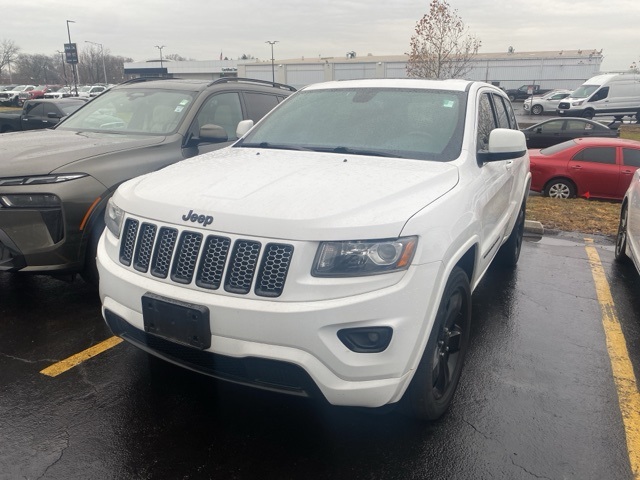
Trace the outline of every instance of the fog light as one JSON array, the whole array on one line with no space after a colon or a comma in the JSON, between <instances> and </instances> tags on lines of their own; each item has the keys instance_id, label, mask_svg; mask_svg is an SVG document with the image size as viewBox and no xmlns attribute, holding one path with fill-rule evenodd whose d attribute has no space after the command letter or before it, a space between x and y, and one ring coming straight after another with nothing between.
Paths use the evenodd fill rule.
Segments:
<instances>
[{"instance_id":1,"label":"fog light","mask_svg":"<svg viewBox=\"0 0 640 480\"><path fill-rule=\"evenodd\" d=\"M363 327L358 328L343 329L337 332L338 337L347 348L357 353L378 353L384 351L390 343L393 331L391 327Z\"/></svg>"}]
</instances>

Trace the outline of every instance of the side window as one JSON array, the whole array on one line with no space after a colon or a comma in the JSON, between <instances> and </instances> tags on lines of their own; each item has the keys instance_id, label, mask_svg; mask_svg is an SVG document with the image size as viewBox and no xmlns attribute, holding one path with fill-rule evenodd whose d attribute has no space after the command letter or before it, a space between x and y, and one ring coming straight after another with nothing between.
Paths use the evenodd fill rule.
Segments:
<instances>
[{"instance_id":1,"label":"side window","mask_svg":"<svg viewBox=\"0 0 640 480\"><path fill-rule=\"evenodd\" d=\"M41 102L31 108L28 112L27 116L34 116L41 117L45 116L44 111L44 106Z\"/></svg>"},{"instance_id":2,"label":"side window","mask_svg":"<svg viewBox=\"0 0 640 480\"><path fill-rule=\"evenodd\" d=\"M509 116L504 102L502 97L498 95L493 95L494 104L499 128L504 128L509 129L510 127Z\"/></svg>"},{"instance_id":3,"label":"side window","mask_svg":"<svg viewBox=\"0 0 640 480\"><path fill-rule=\"evenodd\" d=\"M233 92L212 95L203 106L197 116L197 123L199 128L207 124L214 124L223 127L227 134L229 140L233 140L237 139L236 130L238 123L243 120L242 111L239 94Z\"/></svg>"},{"instance_id":4,"label":"side window","mask_svg":"<svg viewBox=\"0 0 640 480\"><path fill-rule=\"evenodd\" d=\"M587 148L577 153L571 160L575 160L587 162L607 164L616 164L616 149L613 147L595 147L591 148Z\"/></svg>"},{"instance_id":5,"label":"side window","mask_svg":"<svg viewBox=\"0 0 640 480\"><path fill-rule=\"evenodd\" d=\"M49 113L52 113L56 115L56 116L60 116L61 114L55 106L51 104L47 103L43 103L43 116L47 117Z\"/></svg>"},{"instance_id":6,"label":"side window","mask_svg":"<svg viewBox=\"0 0 640 480\"><path fill-rule=\"evenodd\" d=\"M567 123L567 130L589 131L593 129L593 125L589 123L579 120L568 120Z\"/></svg>"},{"instance_id":7,"label":"side window","mask_svg":"<svg viewBox=\"0 0 640 480\"><path fill-rule=\"evenodd\" d=\"M607 98L609 90L609 87L604 87L600 89L590 98L589 102L590 101L598 101Z\"/></svg>"},{"instance_id":8,"label":"side window","mask_svg":"<svg viewBox=\"0 0 640 480\"><path fill-rule=\"evenodd\" d=\"M278 97L274 95L249 92L244 92L245 102L248 118L256 122L260 120L265 115L278 104Z\"/></svg>"},{"instance_id":9,"label":"side window","mask_svg":"<svg viewBox=\"0 0 640 480\"><path fill-rule=\"evenodd\" d=\"M477 151L488 150L488 145L490 132L495 128L495 123L492 106L490 101L489 94L482 94L479 100L478 111L478 120L477 143Z\"/></svg>"},{"instance_id":10,"label":"side window","mask_svg":"<svg viewBox=\"0 0 640 480\"><path fill-rule=\"evenodd\" d=\"M623 148L622 153L623 151L623 165L629 166L640 167L640 150L636 149Z\"/></svg>"},{"instance_id":11,"label":"side window","mask_svg":"<svg viewBox=\"0 0 640 480\"><path fill-rule=\"evenodd\" d=\"M555 121L550 121L542 125L541 129L541 132L545 133L549 133L560 132L563 128L563 124L566 122L563 120L559 120Z\"/></svg>"}]
</instances>

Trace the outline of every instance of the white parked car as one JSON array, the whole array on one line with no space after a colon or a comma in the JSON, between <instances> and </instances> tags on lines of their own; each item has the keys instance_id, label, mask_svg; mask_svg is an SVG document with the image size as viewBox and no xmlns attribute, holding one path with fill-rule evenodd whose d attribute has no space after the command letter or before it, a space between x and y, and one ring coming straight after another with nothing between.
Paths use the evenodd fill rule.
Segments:
<instances>
[{"instance_id":1,"label":"white parked car","mask_svg":"<svg viewBox=\"0 0 640 480\"><path fill-rule=\"evenodd\" d=\"M623 262L631 260L640 274L640 169L636 170L622 202L618 232L616 241L615 256L616 260Z\"/></svg>"},{"instance_id":2,"label":"white parked car","mask_svg":"<svg viewBox=\"0 0 640 480\"><path fill-rule=\"evenodd\" d=\"M550 112L554 114L561 100L567 97L571 94L571 90L553 90L541 96L535 96L525 99L523 103L523 108L526 112L530 112L535 115L541 115L545 112Z\"/></svg>"},{"instance_id":3,"label":"white parked car","mask_svg":"<svg viewBox=\"0 0 640 480\"><path fill-rule=\"evenodd\" d=\"M102 93L108 89L108 87L104 85L92 85L88 86L84 86L78 89L78 97L94 97Z\"/></svg>"},{"instance_id":4,"label":"white parked car","mask_svg":"<svg viewBox=\"0 0 640 480\"><path fill-rule=\"evenodd\" d=\"M64 86L56 90L48 92L44 94L44 98L64 98L71 97L73 94L73 87L68 86Z\"/></svg>"},{"instance_id":5,"label":"white parked car","mask_svg":"<svg viewBox=\"0 0 640 480\"><path fill-rule=\"evenodd\" d=\"M526 145L505 92L485 83L459 80L437 81L403 79L342 81L311 85L290 96L254 127L251 119L238 123L237 132L242 138L228 148L189 159L122 184L110 200L105 217L107 228L100 240L97 254L103 315L113 332L153 355L214 377L286 393L324 397L330 404L369 407L405 402L419 419L437 419L447 410L456 389L470 338L472 292L494 260L513 268L520 254L530 176ZM203 126L210 136L227 135L219 125Z\"/></svg>"}]
</instances>

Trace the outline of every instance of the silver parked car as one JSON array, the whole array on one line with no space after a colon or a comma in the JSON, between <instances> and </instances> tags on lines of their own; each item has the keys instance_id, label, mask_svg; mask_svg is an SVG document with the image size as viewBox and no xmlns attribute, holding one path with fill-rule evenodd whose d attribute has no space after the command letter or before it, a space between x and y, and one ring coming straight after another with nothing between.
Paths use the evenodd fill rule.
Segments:
<instances>
[{"instance_id":1,"label":"silver parked car","mask_svg":"<svg viewBox=\"0 0 640 480\"><path fill-rule=\"evenodd\" d=\"M620 218L615 251L615 257L617 261L624 262L631 260L640 274L640 169L637 169L634 175L622 203Z\"/></svg>"},{"instance_id":2,"label":"silver parked car","mask_svg":"<svg viewBox=\"0 0 640 480\"><path fill-rule=\"evenodd\" d=\"M534 96L524 100L523 107L526 112L529 112L535 115L540 115L547 111L555 114L556 109L561 100L567 97L571 94L571 90L553 90L541 96Z\"/></svg>"}]
</instances>

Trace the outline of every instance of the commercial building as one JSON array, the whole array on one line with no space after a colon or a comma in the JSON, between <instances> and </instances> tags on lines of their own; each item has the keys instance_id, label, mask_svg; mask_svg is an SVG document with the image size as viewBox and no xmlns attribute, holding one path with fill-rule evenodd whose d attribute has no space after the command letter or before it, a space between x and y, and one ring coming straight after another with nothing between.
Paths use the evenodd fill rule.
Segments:
<instances>
[{"instance_id":1,"label":"commercial building","mask_svg":"<svg viewBox=\"0 0 640 480\"><path fill-rule=\"evenodd\" d=\"M286 83L297 88L313 83L325 81L370 78L406 78L407 55L386 56L359 56L349 51L345 56L275 60L164 61L161 68L157 61L130 63L125 64L125 74L130 75L215 79L225 76L234 76ZM559 88L574 89L587 79L598 74L603 60L602 50L589 49L583 50L566 50L516 53L512 50L505 53L494 53L478 54L471 63L471 69L465 78L493 83L507 89L516 88L524 84L537 84L544 88Z\"/></svg>"}]
</instances>

